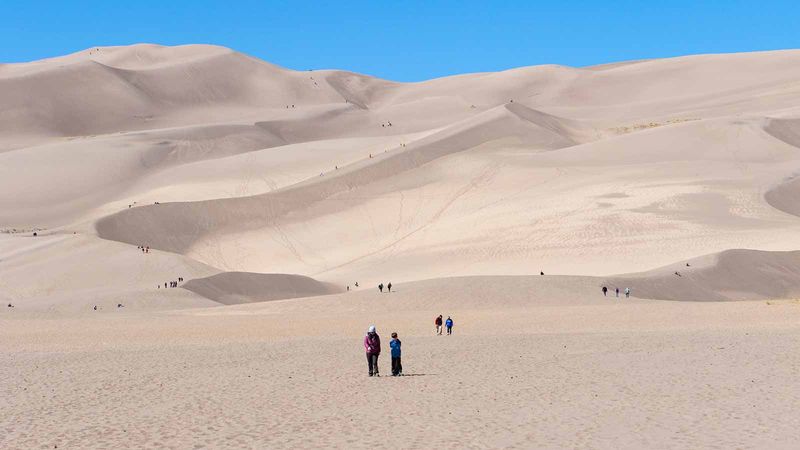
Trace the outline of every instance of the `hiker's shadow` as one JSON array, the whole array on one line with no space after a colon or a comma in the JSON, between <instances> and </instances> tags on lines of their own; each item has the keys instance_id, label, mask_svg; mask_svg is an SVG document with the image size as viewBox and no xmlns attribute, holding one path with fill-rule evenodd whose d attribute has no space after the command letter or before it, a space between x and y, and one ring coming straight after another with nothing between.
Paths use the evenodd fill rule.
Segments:
<instances>
[{"instance_id":1,"label":"hiker's shadow","mask_svg":"<svg viewBox=\"0 0 800 450\"><path fill-rule=\"evenodd\" d=\"M431 376L435 376L436 374L415 373L414 373L410 373L412 374L403 374L402 377L412 377Z\"/></svg>"}]
</instances>

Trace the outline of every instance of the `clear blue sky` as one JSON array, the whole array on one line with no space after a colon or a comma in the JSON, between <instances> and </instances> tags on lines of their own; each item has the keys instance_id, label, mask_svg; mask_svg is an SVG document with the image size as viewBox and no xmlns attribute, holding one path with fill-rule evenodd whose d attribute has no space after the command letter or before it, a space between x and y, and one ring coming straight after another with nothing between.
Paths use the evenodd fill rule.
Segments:
<instances>
[{"instance_id":1,"label":"clear blue sky","mask_svg":"<svg viewBox=\"0 0 800 450\"><path fill-rule=\"evenodd\" d=\"M206 0L70 1L0 0L0 62L22 62L60 55L95 46L122 45L143 42L165 44L206 43L222 45L293 69L326 68L345 69L401 81L414 81L458 73L500 70L515 67L550 63L581 66L624 60L693 54L800 48L800 0L743 1L739 0L605 1L489 1L388 1L296 1Z\"/></svg>"}]
</instances>

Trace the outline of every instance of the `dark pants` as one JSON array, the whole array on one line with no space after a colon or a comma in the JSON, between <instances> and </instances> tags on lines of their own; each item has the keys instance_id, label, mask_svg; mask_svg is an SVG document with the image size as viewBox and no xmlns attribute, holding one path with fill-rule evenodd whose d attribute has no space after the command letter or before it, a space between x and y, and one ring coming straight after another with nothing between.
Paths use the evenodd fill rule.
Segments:
<instances>
[{"instance_id":1,"label":"dark pants","mask_svg":"<svg viewBox=\"0 0 800 450\"><path fill-rule=\"evenodd\" d=\"M392 370L392 375L398 375L403 372L402 371L401 357L393 357L391 358Z\"/></svg>"},{"instance_id":2,"label":"dark pants","mask_svg":"<svg viewBox=\"0 0 800 450\"><path fill-rule=\"evenodd\" d=\"M452 334L452 326L448 326L447 329L447 334L450 335Z\"/></svg>"},{"instance_id":3,"label":"dark pants","mask_svg":"<svg viewBox=\"0 0 800 450\"><path fill-rule=\"evenodd\" d=\"M367 357L369 374L371 376L379 373L378 364L378 354L373 354L367 353L366 356Z\"/></svg>"}]
</instances>

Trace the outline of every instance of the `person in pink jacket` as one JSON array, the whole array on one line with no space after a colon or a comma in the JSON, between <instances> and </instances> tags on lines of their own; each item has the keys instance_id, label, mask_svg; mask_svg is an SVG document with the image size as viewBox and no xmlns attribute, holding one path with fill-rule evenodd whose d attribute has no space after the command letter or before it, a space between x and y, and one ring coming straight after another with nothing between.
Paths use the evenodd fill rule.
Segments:
<instances>
[{"instance_id":1,"label":"person in pink jacket","mask_svg":"<svg viewBox=\"0 0 800 450\"><path fill-rule=\"evenodd\" d=\"M364 339L364 346L366 351L366 355L368 363L369 376L379 376L378 359L381 350L380 343L380 338L374 325L371 325Z\"/></svg>"}]
</instances>

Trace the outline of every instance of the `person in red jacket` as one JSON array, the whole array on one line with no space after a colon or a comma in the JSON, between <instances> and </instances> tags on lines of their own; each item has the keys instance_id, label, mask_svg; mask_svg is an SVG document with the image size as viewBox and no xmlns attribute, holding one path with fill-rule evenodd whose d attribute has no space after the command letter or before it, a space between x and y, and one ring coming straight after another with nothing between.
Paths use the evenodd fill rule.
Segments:
<instances>
[{"instance_id":1,"label":"person in red jacket","mask_svg":"<svg viewBox=\"0 0 800 450\"><path fill-rule=\"evenodd\" d=\"M371 325L364 339L364 346L366 351L366 355L368 363L369 376L379 376L378 359L381 349L379 336L374 325Z\"/></svg>"},{"instance_id":2,"label":"person in red jacket","mask_svg":"<svg viewBox=\"0 0 800 450\"><path fill-rule=\"evenodd\" d=\"M442 332L442 328L443 322L442 315L439 315L435 320L436 334L441 336Z\"/></svg>"}]
</instances>

